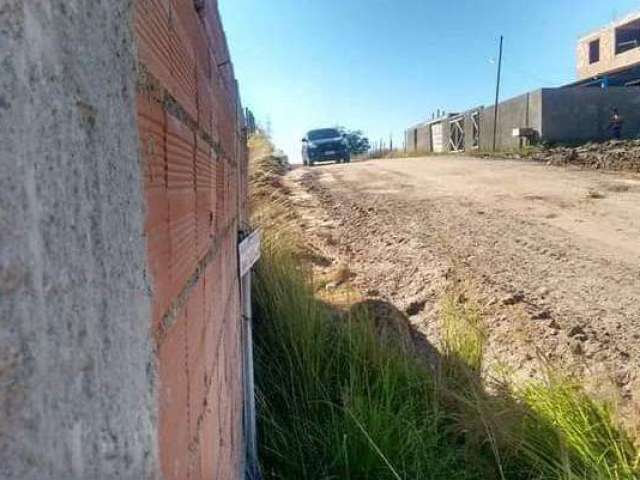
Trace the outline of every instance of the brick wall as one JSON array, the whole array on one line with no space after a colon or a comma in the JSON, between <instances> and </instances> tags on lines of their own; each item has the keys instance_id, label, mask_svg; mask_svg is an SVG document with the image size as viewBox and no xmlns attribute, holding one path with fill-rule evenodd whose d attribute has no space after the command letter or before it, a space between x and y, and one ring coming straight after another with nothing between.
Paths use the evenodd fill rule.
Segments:
<instances>
[{"instance_id":1,"label":"brick wall","mask_svg":"<svg viewBox=\"0 0 640 480\"><path fill-rule=\"evenodd\" d=\"M136 0L135 28L139 65L137 106L141 157L146 205L145 228L149 271L152 288L152 326L158 364L159 459L165 480L240 479L243 464L241 318L236 255L237 232L244 217L247 171L245 141L241 127L242 111L224 34L215 1L195 2L191 0Z\"/></svg>"}]
</instances>

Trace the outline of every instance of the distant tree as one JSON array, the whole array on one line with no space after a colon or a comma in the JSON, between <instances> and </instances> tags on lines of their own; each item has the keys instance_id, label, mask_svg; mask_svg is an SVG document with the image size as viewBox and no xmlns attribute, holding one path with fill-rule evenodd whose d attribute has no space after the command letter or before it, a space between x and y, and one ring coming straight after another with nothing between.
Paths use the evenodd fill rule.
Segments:
<instances>
[{"instance_id":1,"label":"distant tree","mask_svg":"<svg viewBox=\"0 0 640 480\"><path fill-rule=\"evenodd\" d=\"M351 154L356 155L365 153L370 150L370 141L364 134L361 130L349 130L343 127L338 127L339 131L343 134L346 140L350 150Z\"/></svg>"}]
</instances>

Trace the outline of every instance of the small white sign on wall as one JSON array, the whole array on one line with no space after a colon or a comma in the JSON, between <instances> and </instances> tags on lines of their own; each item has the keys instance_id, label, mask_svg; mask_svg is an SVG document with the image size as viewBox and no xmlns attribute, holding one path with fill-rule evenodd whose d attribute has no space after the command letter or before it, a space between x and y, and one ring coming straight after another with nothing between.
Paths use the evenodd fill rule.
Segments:
<instances>
[{"instance_id":1,"label":"small white sign on wall","mask_svg":"<svg viewBox=\"0 0 640 480\"><path fill-rule=\"evenodd\" d=\"M245 276L250 271L260 258L261 240L261 230L257 230L253 232L239 244L239 250L240 272L241 277Z\"/></svg>"}]
</instances>

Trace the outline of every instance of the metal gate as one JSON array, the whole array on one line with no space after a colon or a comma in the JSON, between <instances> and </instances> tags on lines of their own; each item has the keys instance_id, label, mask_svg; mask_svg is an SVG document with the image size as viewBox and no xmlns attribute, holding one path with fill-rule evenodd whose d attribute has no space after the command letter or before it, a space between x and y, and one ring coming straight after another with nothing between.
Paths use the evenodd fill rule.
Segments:
<instances>
[{"instance_id":1,"label":"metal gate","mask_svg":"<svg viewBox=\"0 0 640 480\"><path fill-rule=\"evenodd\" d=\"M442 153L444 149L443 148L443 134L442 123L431 124L430 130L431 128L432 150L435 153Z\"/></svg>"},{"instance_id":2,"label":"metal gate","mask_svg":"<svg viewBox=\"0 0 640 480\"><path fill-rule=\"evenodd\" d=\"M451 152L457 152L464 151L465 147L464 117L460 116L462 117L457 117L450 120L450 137L449 142Z\"/></svg>"},{"instance_id":3,"label":"metal gate","mask_svg":"<svg viewBox=\"0 0 640 480\"><path fill-rule=\"evenodd\" d=\"M472 146L474 149L478 149L480 145L480 112L475 112L471 115L472 127Z\"/></svg>"}]
</instances>

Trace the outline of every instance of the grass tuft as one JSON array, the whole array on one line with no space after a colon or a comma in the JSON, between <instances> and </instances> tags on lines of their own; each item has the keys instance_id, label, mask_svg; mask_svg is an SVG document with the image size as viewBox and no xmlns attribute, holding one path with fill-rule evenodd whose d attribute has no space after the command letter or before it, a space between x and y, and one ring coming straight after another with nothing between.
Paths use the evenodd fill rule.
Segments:
<instances>
[{"instance_id":1,"label":"grass tuft","mask_svg":"<svg viewBox=\"0 0 640 480\"><path fill-rule=\"evenodd\" d=\"M354 314L337 311L314 298L309 272L299 264L296 255L280 243L274 243L267 237L256 281L255 300L259 320L256 333L256 369L260 418L261 457L266 478L311 479L486 478L488 472L481 469L474 473L465 468L470 452L451 433L454 423L439 406L433 377L422 363L406 352L402 340L388 335L382 343L374 324L363 309Z\"/></svg>"},{"instance_id":2,"label":"grass tuft","mask_svg":"<svg viewBox=\"0 0 640 480\"><path fill-rule=\"evenodd\" d=\"M575 384L562 377L552 373L546 383L533 383L522 388L517 394L528 410L523 420L520 435L524 440L521 450L524 457L533 464L543 478L557 478L569 480L580 479L633 479L640 478L640 458L629 436L615 424L612 408L608 405L596 402L587 395L581 386Z\"/></svg>"}]
</instances>

